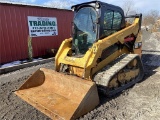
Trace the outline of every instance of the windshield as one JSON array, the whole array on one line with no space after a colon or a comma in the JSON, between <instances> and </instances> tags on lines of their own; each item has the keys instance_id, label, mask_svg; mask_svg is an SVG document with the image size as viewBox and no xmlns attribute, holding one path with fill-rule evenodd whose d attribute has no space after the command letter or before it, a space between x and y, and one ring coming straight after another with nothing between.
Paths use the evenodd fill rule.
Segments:
<instances>
[{"instance_id":1,"label":"windshield","mask_svg":"<svg viewBox=\"0 0 160 120\"><path fill-rule=\"evenodd\" d=\"M74 18L74 23L73 40L73 46L76 53L77 54L85 54L89 47L91 47L94 42L96 39L96 22L97 14L95 10L91 7L84 7L86 8L81 8L76 14Z\"/></svg>"}]
</instances>

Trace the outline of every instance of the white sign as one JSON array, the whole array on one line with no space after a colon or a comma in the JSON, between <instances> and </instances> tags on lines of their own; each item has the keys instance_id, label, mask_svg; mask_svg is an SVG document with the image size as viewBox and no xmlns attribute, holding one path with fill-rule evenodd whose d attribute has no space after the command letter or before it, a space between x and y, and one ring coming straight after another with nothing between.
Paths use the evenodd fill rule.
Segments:
<instances>
[{"instance_id":1,"label":"white sign","mask_svg":"<svg viewBox=\"0 0 160 120\"><path fill-rule=\"evenodd\" d=\"M53 36L58 35L57 23L57 19L54 17L38 17L28 16L28 21L29 33L30 37L46 36Z\"/></svg>"}]
</instances>

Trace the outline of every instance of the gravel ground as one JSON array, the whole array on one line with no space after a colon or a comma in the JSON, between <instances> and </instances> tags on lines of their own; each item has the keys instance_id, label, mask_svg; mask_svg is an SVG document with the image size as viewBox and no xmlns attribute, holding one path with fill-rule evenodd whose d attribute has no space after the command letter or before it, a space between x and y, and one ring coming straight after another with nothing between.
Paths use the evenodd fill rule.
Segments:
<instances>
[{"instance_id":1,"label":"gravel ground","mask_svg":"<svg viewBox=\"0 0 160 120\"><path fill-rule=\"evenodd\" d=\"M16 90L23 84L26 79L27 78L34 72L39 68L42 67L48 68L52 68L54 67L52 62L45 64L31 67L20 70L6 74L0 76L0 120L49 120L49 118L42 113L37 110L25 102L23 101L13 93Z\"/></svg>"},{"instance_id":2,"label":"gravel ground","mask_svg":"<svg viewBox=\"0 0 160 120\"><path fill-rule=\"evenodd\" d=\"M101 95L100 96L100 104L97 108L85 115L80 118L84 120L89 119L89 120L93 119L102 120L106 119L107 120L145 120L143 119L150 120L159 120L160 118L160 82L160 67L159 63L160 59L160 52L153 52L147 50L143 52L142 59L144 64L145 72L145 76L143 80L139 83L138 83L131 88L124 91L122 93L111 98L106 98L105 96ZM35 71L39 68L42 67L53 69L54 67L52 62L45 64L31 67L20 70L2 75L0 77L0 120L50 120L49 118L42 113L38 111L34 108L26 103L16 96L13 92L19 88L28 76L29 76Z\"/></svg>"},{"instance_id":3,"label":"gravel ground","mask_svg":"<svg viewBox=\"0 0 160 120\"><path fill-rule=\"evenodd\" d=\"M113 98L108 99L103 96L101 96L101 104L94 110L83 117L82 119L87 119L92 120L90 119L105 120L103 119L112 120L159 120L160 118L160 86L160 78L159 80L160 74L160 67L156 66L150 66L146 65L144 66L145 70L145 76L143 80L144 81L142 81L131 88L122 92L122 93L118 95Z\"/></svg>"}]
</instances>

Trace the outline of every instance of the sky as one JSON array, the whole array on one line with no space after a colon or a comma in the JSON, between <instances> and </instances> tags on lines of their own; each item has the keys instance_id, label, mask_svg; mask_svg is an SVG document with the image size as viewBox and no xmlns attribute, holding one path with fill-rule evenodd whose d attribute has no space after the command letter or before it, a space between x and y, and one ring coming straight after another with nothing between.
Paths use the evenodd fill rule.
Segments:
<instances>
[{"instance_id":1,"label":"sky","mask_svg":"<svg viewBox=\"0 0 160 120\"><path fill-rule=\"evenodd\" d=\"M129 0L132 1L133 5L133 8L137 11L141 13L143 13L147 12L151 10L156 10L160 12L160 1L158 0ZM14 1L23 2L31 4L42 5L50 5L54 3L63 3L61 4L69 8L67 3L71 3L68 5L80 4L80 3L92 1L93 0L0 0L1 1ZM124 6L124 2L128 0L100 0L100 1L109 3L114 5L123 6Z\"/></svg>"}]
</instances>

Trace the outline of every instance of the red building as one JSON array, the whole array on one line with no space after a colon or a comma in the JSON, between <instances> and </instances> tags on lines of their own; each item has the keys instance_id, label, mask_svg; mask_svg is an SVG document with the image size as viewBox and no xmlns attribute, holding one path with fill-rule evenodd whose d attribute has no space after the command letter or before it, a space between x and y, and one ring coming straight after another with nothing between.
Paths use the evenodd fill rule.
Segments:
<instances>
[{"instance_id":1,"label":"red building","mask_svg":"<svg viewBox=\"0 0 160 120\"><path fill-rule=\"evenodd\" d=\"M26 5L22 4L4 3L0 2L0 64L17 60L19 60L28 58L28 43L27 41L29 33L28 22L28 16L47 17L55 17L57 20L58 31L58 35L54 36L50 36L34 37L32 38L33 56L34 57L42 56L46 54L46 49L57 48L59 47L61 43L65 38L69 38L71 34L71 22L73 18L73 12L70 10L52 8L40 6Z\"/></svg>"}]
</instances>

